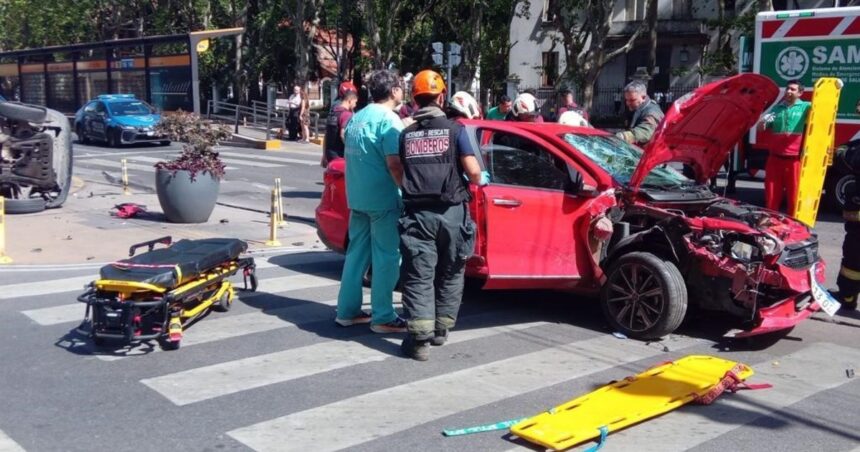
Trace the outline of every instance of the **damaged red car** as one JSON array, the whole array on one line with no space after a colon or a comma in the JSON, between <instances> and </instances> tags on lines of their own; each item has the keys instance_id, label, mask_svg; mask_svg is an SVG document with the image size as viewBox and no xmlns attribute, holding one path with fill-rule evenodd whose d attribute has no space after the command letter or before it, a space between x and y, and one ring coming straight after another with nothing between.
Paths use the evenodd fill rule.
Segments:
<instances>
[{"instance_id":1,"label":"damaged red car","mask_svg":"<svg viewBox=\"0 0 860 452\"><path fill-rule=\"evenodd\" d=\"M716 174L730 151L780 93L776 85L764 76L745 74L709 84L676 101L644 151L600 130L559 125L472 120L462 121L475 152L492 181L484 187L472 187L471 214L478 227L474 255L467 261L467 276L483 280L484 289L555 289L596 296L612 329L639 339L657 339L678 329L689 308L726 312L738 317L739 337L788 330L821 308L811 293L812 278L824 282L824 263L819 256L817 238L808 227L780 213L722 197L710 191L706 182ZM343 159L332 162L324 173L325 188L316 215L319 237L332 249L343 252L347 246L348 217ZM690 166L696 177L690 180L667 164L676 161Z\"/></svg>"}]
</instances>

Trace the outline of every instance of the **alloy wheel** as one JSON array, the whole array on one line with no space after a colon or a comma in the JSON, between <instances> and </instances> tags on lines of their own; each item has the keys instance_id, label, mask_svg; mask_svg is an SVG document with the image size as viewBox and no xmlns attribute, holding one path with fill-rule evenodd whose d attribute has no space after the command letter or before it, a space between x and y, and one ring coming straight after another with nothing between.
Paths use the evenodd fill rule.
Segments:
<instances>
[{"instance_id":1,"label":"alloy wheel","mask_svg":"<svg viewBox=\"0 0 860 452\"><path fill-rule=\"evenodd\" d=\"M636 263L626 263L618 268L609 278L609 292L606 301L609 312L616 322L632 331L644 331L654 326L662 316L665 304L664 297L664 289L658 277L646 266Z\"/></svg>"}]
</instances>

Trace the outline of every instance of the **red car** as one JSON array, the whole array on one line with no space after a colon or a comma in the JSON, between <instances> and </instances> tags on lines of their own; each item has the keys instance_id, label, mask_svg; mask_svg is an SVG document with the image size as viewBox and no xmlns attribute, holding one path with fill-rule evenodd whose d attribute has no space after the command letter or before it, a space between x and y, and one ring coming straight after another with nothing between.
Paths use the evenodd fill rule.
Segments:
<instances>
[{"instance_id":1,"label":"red car","mask_svg":"<svg viewBox=\"0 0 860 452\"><path fill-rule=\"evenodd\" d=\"M484 289L557 289L598 296L607 320L615 330L639 339L659 338L676 330L691 305L703 310L730 312L740 318L743 331L735 336L749 336L789 329L821 308L811 293L812 277L824 282L824 262L819 258L817 237L808 227L780 213L718 196L709 190L706 182L717 172L734 145L780 93L776 85L765 77L746 73L710 84L676 101L644 151L600 130L559 125L474 120L462 121L477 156L491 176L490 185L472 188L471 214L478 227L475 251L467 264L467 276L484 280ZM347 245L348 211L345 197L344 159L332 162L324 173L325 188L316 215L319 236L328 247L343 253ZM694 181L664 163L681 161L695 171Z\"/></svg>"}]
</instances>

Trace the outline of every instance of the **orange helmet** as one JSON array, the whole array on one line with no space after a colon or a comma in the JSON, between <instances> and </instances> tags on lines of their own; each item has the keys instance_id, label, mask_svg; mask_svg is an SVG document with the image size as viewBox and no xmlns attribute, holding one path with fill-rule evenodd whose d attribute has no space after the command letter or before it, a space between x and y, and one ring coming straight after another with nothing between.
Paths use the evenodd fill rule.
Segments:
<instances>
[{"instance_id":1,"label":"orange helmet","mask_svg":"<svg viewBox=\"0 0 860 452\"><path fill-rule=\"evenodd\" d=\"M444 92L446 89L444 81L441 75L434 71L430 70L423 70L416 75L413 80L413 88L412 95L415 96L425 94L437 95Z\"/></svg>"}]
</instances>

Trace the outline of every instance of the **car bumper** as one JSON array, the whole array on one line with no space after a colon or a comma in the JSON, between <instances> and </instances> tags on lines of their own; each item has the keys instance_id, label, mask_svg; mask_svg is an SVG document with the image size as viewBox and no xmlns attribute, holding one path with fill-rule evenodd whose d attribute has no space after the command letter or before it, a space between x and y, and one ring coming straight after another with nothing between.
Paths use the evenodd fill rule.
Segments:
<instances>
[{"instance_id":1,"label":"car bumper","mask_svg":"<svg viewBox=\"0 0 860 452\"><path fill-rule=\"evenodd\" d=\"M121 144L128 144L150 142L159 142L169 140L166 136L149 132L145 132L122 130L120 137Z\"/></svg>"},{"instance_id":2,"label":"car bumper","mask_svg":"<svg viewBox=\"0 0 860 452\"><path fill-rule=\"evenodd\" d=\"M757 326L749 330L736 333L732 337L747 337L761 335L791 328L810 317L813 313L817 312L820 308L819 304L813 300L811 293L805 293L797 296L784 299L769 307L760 309L757 313Z\"/></svg>"}]
</instances>

